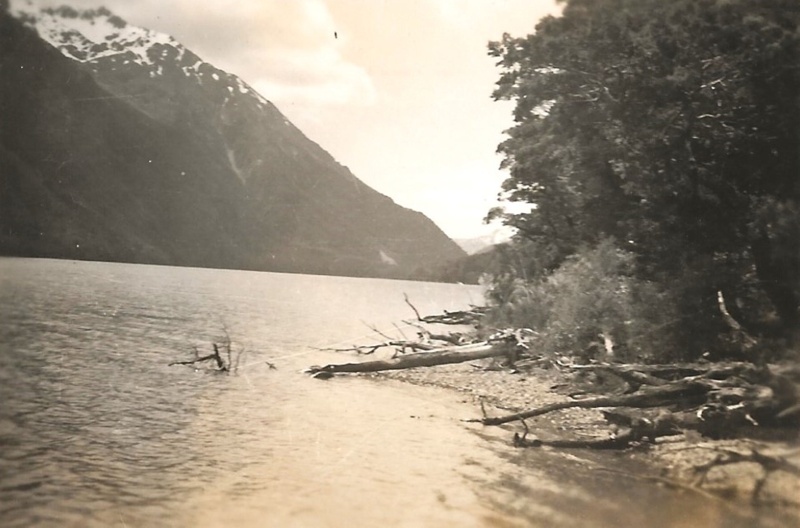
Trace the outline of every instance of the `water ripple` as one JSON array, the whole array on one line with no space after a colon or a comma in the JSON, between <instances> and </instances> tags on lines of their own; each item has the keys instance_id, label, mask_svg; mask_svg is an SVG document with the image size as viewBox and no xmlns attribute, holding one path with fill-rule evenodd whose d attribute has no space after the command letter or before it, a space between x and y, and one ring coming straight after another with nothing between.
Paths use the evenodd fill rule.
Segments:
<instances>
[{"instance_id":1,"label":"water ripple","mask_svg":"<svg viewBox=\"0 0 800 528\"><path fill-rule=\"evenodd\" d=\"M390 525L460 526L519 525L543 518L558 526L584 525L598 511L590 495L559 485L551 474L506 461L457 420L465 412L453 395L432 389L412 389L350 377L324 383L297 374L300 368L336 358L308 348L352 341L368 332L360 321L387 328L408 315L402 293L407 292L423 312L462 308L479 298L478 289L449 285L45 260L0 259L0 424L0 525L13 526L363 526ZM223 326L246 352L246 369L237 377L166 364L225 336ZM562 506L570 501L584 510L576 512ZM278 363L278 371L268 369L267 360Z\"/></svg>"}]
</instances>

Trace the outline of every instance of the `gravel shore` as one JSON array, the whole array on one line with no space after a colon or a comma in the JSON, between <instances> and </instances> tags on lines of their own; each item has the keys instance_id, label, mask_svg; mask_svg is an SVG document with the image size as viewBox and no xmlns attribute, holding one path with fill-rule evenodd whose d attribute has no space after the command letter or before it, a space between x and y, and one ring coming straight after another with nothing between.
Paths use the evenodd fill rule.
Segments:
<instances>
[{"instance_id":1,"label":"gravel shore","mask_svg":"<svg viewBox=\"0 0 800 528\"><path fill-rule=\"evenodd\" d=\"M664 478L679 484L733 500L751 500L756 503L784 509L800 518L800 475L789 468L773 468L768 471L760 463L746 459L755 453L783 459L800 468L800 439L796 431L788 431L779 441L773 434L767 439L751 439L711 440L690 434L661 438L653 445L629 450L630 456L647 462ZM475 418L480 417L482 401L489 414L504 414L567 399L563 389L570 385L557 371L537 369L529 371L512 372L507 369L486 369L492 360L484 360L479 362L410 369L382 373L378 376L419 385L437 386L457 391L475 403ZM528 424L537 437L607 437L611 430L599 410L579 409L566 409L531 419ZM731 457L732 452L742 456L743 460L714 467L703 476L695 469L720 457Z\"/></svg>"}]
</instances>

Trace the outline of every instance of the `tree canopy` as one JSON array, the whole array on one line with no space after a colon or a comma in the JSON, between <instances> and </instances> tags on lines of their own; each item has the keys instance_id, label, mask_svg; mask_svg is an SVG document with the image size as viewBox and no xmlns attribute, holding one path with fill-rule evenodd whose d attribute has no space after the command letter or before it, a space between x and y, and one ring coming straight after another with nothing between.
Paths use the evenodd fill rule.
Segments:
<instances>
[{"instance_id":1,"label":"tree canopy","mask_svg":"<svg viewBox=\"0 0 800 528\"><path fill-rule=\"evenodd\" d=\"M622 250L636 255L638 276L680 290L681 308L717 313L717 292L724 292L731 311L754 331L786 334L800 327L800 59L800 4L793 0L568 0L561 16L543 18L530 36L516 38L507 34L488 48L502 71L493 97L516 102L513 126L499 148L510 175L502 187L509 200L531 204L530 211L508 215L494 210L537 250L539 273L554 269L581 248L612 238Z\"/></svg>"}]
</instances>

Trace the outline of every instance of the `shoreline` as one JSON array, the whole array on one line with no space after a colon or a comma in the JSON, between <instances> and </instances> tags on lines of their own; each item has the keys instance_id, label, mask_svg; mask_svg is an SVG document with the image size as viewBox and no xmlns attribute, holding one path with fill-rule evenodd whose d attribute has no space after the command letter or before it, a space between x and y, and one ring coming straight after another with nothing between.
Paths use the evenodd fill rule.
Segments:
<instances>
[{"instance_id":1,"label":"shoreline","mask_svg":"<svg viewBox=\"0 0 800 528\"><path fill-rule=\"evenodd\" d=\"M690 434L658 438L653 444L616 451L651 468L656 476L647 477L667 485L672 485L732 503L746 501L759 508L770 508L800 520L800 475L786 468L766 468L753 459L754 454L783 458L800 468L800 444L797 431L781 431L783 437L712 439ZM475 418L481 417L481 408L485 405L487 414L514 412L541 405L568 399L557 390L569 387L570 381L557 371L538 369L512 372L504 368L491 369L491 359L474 362L382 372L373 375L378 379L391 379L411 384L449 389L467 397L474 407ZM527 420L531 435L545 439L574 437L589 438L607 438L611 430L599 410L573 408L558 411ZM511 428L507 428L509 449L513 449ZM732 459L721 464L713 464L721 457ZM522 427L512 426L514 430L522 432Z\"/></svg>"}]
</instances>

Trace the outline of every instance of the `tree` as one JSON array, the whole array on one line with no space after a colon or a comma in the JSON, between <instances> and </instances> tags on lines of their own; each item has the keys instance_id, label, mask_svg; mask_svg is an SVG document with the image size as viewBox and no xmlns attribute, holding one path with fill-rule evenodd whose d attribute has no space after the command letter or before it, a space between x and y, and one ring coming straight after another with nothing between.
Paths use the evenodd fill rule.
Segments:
<instances>
[{"instance_id":1,"label":"tree","mask_svg":"<svg viewBox=\"0 0 800 528\"><path fill-rule=\"evenodd\" d=\"M800 30L800 5L790 0L568 0L561 16L542 19L533 35L516 39L508 35L488 46L503 71L493 97L515 101L514 125L499 148L510 175L502 186L510 200L533 204L530 212L505 215L505 222L518 228L521 237L555 248L566 258L582 244L594 244L609 235L637 256L639 274L667 285L683 278L683 303L706 319L718 316L716 291L723 291L736 314L754 311L759 296L769 300L783 333L800 328Z\"/></svg>"}]
</instances>

